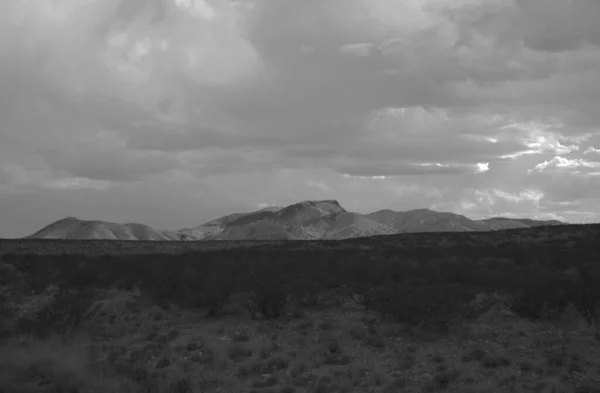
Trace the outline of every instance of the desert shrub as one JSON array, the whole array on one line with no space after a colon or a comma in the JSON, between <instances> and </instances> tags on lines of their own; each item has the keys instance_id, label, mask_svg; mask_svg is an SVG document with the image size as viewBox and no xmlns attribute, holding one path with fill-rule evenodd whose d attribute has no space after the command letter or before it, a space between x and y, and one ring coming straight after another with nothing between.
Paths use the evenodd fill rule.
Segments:
<instances>
[{"instance_id":1,"label":"desert shrub","mask_svg":"<svg viewBox=\"0 0 600 393\"><path fill-rule=\"evenodd\" d=\"M317 277L304 277L297 280L292 290L292 295L297 304L307 307L317 307L322 304L324 287Z\"/></svg>"},{"instance_id":2,"label":"desert shrub","mask_svg":"<svg viewBox=\"0 0 600 393\"><path fill-rule=\"evenodd\" d=\"M289 299L287 287L284 283L278 282L272 277L263 281L258 280L251 293L251 295L245 305L251 316L254 319L258 318L259 314L266 319L276 319L282 316L285 310L285 307Z\"/></svg>"},{"instance_id":3,"label":"desert shrub","mask_svg":"<svg viewBox=\"0 0 600 393\"><path fill-rule=\"evenodd\" d=\"M440 283L428 283L418 282L407 282L400 284L376 289L367 293L368 302L374 310L394 319L399 322L437 331L446 331L453 323L469 316L464 305L476 295L476 289L464 288L456 284Z\"/></svg>"},{"instance_id":4,"label":"desert shrub","mask_svg":"<svg viewBox=\"0 0 600 393\"><path fill-rule=\"evenodd\" d=\"M180 275L177 278L178 287L172 296L172 301L183 307L205 309L209 317L218 315L229 300L230 296L235 292L244 292L242 287L244 275L238 272L244 269L243 263L237 267L232 263L226 260L222 261L214 261L208 258L197 261L192 261L192 263L183 263L179 268Z\"/></svg>"},{"instance_id":5,"label":"desert shrub","mask_svg":"<svg viewBox=\"0 0 600 393\"><path fill-rule=\"evenodd\" d=\"M184 307L193 308L205 309L208 317L213 317L219 314L228 301L232 293L235 286L223 273L215 271L200 277L198 275L191 273L186 276L181 284L180 293L177 299L177 303Z\"/></svg>"},{"instance_id":6,"label":"desert shrub","mask_svg":"<svg viewBox=\"0 0 600 393\"><path fill-rule=\"evenodd\" d=\"M86 347L87 341L85 337L78 337L77 340L58 338L54 340L27 340L27 346L13 342L4 343L0 352L0 391L14 393L43 392L109 392L122 391L120 381L108 373L98 378L90 364L96 360L88 352Z\"/></svg>"},{"instance_id":7,"label":"desert shrub","mask_svg":"<svg viewBox=\"0 0 600 393\"><path fill-rule=\"evenodd\" d=\"M10 291L6 288L0 288L0 338L1 338L9 334L11 329L9 321L14 314L14 311L10 303Z\"/></svg>"},{"instance_id":8,"label":"desert shrub","mask_svg":"<svg viewBox=\"0 0 600 393\"><path fill-rule=\"evenodd\" d=\"M391 286L370 286L365 284L363 288L360 288L358 292L352 294L351 299L356 303L364 307L367 312L374 311L382 311L381 308L384 304L389 304L393 299L395 291L395 287Z\"/></svg>"},{"instance_id":9,"label":"desert shrub","mask_svg":"<svg viewBox=\"0 0 600 393\"><path fill-rule=\"evenodd\" d=\"M349 262L346 268L338 270L340 273L345 275L348 288L352 293L365 294L376 287L381 286L381 282L378 282L376 273L373 269L373 266L360 260L356 262Z\"/></svg>"},{"instance_id":10,"label":"desert shrub","mask_svg":"<svg viewBox=\"0 0 600 393\"><path fill-rule=\"evenodd\" d=\"M460 375L460 371L456 370L448 370L446 371L442 371L435 375L432 382L434 390L432 391L438 391L445 390L449 385L457 380Z\"/></svg>"},{"instance_id":11,"label":"desert shrub","mask_svg":"<svg viewBox=\"0 0 600 393\"><path fill-rule=\"evenodd\" d=\"M515 314L521 317L533 320L552 319L564 311L568 305L569 300L567 292L569 285L568 280L555 272L544 271L539 268L532 268L523 271L509 281L504 282L501 289L499 291L502 295L498 299Z\"/></svg>"},{"instance_id":12,"label":"desert shrub","mask_svg":"<svg viewBox=\"0 0 600 393\"><path fill-rule=\"evenodd\" d=\"M94 302L97 293L92 289L84 291L60 290L52 301L41 310L32 316L24 316L17 319L14 333L19 334L30 334L35 337L44 338L53 333L64 333L70 330L82 327L84 323L96 310L91 310L90 308Z\"/></svg>"},{"instance_id":13,"label":"desert shrub","mask_svg":"<svg viewBox=\"0 0 600 393\"><path fill-rule=\"evenodd\" d=\"M26 284L23 290L35 295L42 293L47 287L58 282L59 272L55 267L50 258L36 255L34 254L25 254L10 259L9 262L14 268L16 274L22 277L22 282Z\"/></svg>"},{"instance_id":14,"label":"desert shrub","mask_svg":"<svg viewBox=\"0 0 600 393\"><path fill-rule=\"evenodd\" d=\"M0 317L2 317L11 314L12 308L11 310L10 303L10 289L6 287L0 287Z\"/></svg>"},{"instance_id":15,"label":"desert shrub","mask_svg":"<svg viewBox=\"0 0 600 393\"><path fill-rule=\"evenodd\" d=\"M570 301L578 312L589 325L599 324L600 318L600 272L588 266L577 267L578 276L575 280L569 287L567 293L568 300Z\"/></svg>"},{"instance_id":16,"label":"desert shrub","mask_svg":"<svg viewBox=\"0 0 600 393\"><path fill-rule=\"evenodd\" d=\"M218 315L227 302L229 298L231 292L227 286L212 282L207 285L204 289L201 305L207 309L207 316L211 317Z\"/></svg>"},{"instance_id":17,"label":"desert shrub","mask_svg":"<svg viewBox=\"0 0 600 393\"><path fill-rule=\"evenodd\" d=\"M167 269L159 269L163 271L154 272L143 282L141 289L152 296L159 304L172 301L181 288L181 283L178 279L175 269L165 270Z\"/></svg>"},{"instance_id":18,"label":"desert shrub","mask_svg":"<svg viewBox=\"0 0 600 393\"><path fill-rule=\"evenodd\" d=\"M16 276L14 267L10 265L6 264L0 262L0 322L6 317L12 315L14 311L11 306L11 299L13 294L16 290L17 284ZM0 329L2 328L0 325Z\"/></svg>"},{"instance_id":19,"label":"desert shrub","mask_svg":"<svg viewBox=\"0 0 600 393\"><path fill-rule=\"evenodd\" d=\"M171 383L168 389L168 393L190 393L194 392L194 387L192 379L188 376L184 376L172 382Z\"/></svg>"},{"instance_id":20,"label":"desert shrub","mask_svg":"<svg viewBox=\"0 0 600 393\"><path fill-rule=\"evenodd\" d=\"M113 286L116 280L110 279L108 276L111 270L111 266L102 264L98 260L89 257L72 255L67 258L61 256L54 261L54 265L58 273L56 284L62 288L66 288L76 290L85 290L88 288L104 288Z\"/></svg>"},{"instance_id":21,"label":"desert shrub","mask_svg":"<svg viewBox=\"0 0 600 393\"><path fill-rule=\"evenodd\" d=\"M236 362L242 360L251 356L252 352L248 349L238 343L236 343L227 349L228 355L230 359L236 361Z\"/></svg>"}]
</instances>

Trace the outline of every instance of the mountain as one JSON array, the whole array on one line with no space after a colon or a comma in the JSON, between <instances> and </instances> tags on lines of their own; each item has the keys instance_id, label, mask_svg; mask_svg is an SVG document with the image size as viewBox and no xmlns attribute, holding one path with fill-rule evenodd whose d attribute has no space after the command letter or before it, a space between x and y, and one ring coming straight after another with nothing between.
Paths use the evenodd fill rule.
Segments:
<instances>
[{"instance_id":1,"label":"mountain","mask_svg":"<svg viewBox=\"0 0 600 393\"><path fill-rule=\"evenodd\" d=\"M208 240L254 240L339 239L398 233L396 231L384 224L376 222L361 214L348 212L336 200L325 200L321 201L305 201L274 210L263 210L245 215L230 222L222 232L204 238Z\"/></svg>"},{"instance_id":2,"label":"mountain","mask_svg":"<svg viewBox=\"0 0 600 393\"><path fill-rule=\"evenodd\" d=\"M268 215L271 213L275 213L283 208L278 207L269 207L250 213L235 213L218 218L196 227L183 229L177 232L199 240L204 239L211 236L215 236L222 232L232 223L244 217L251 216L255 217L263 215ZM248 222L254 221L253 219Z\"/></svg>"},{"instance_id":3,"label":"mountain","mask_svg":"<svg viewBox=\"0 0 600 393\"><path fill-rule=\"evenodd\" d=\"M48 239L97 239L120 240L158 240L162 241L177 240L187 240L185 236L173 231L160 231L145 225L132 223L122 224L100 221L92 221L80 220L74 217L67 217L67 218L57 221L45 227L27 238Z\"/></svg>"},{"instance_id":4,"label":"mountain","mask_svg":"<svg viewBox=\"0 0 600 393\"><path fill-rule=\"evenodd\" d=\"M432 232L452 232L475 231L485 231L522 228L546 226L551 225L563 225L560 221L553 220L547 221L541 221L529 219L516 219L497 217L479 220L472 220L462 215L446 212L438 212L428 209L417 209L409 211L399 212L388 210L382 210L365 215L373 220L389 226L396 230L399 233Z\"/></svg>"},{"instance_id":5,"label":"mountain","mask_svg":"<svg viewBox=\"0 0 600 393\"><path fill-rule=\"evenodd\" d=\"M446 212L438 212L428 209L417 209L401 212L390 210L382 210L368 214L361 214L347 211L335 200L302 201L285 207L270 207L248 213L234 213L213 220L193 228L187 228L176 231L160 231L141 224L121 224L99 221L85 221L70 217L56 222L28 237L32 238L65 239L163 240L290 240L339 239L402 233L427 232L474 232L561 225L561 221L551 220L545 221L499 217L477 220L472 220L462 215Z\"/></svg>"},{"instance_id":6,"label":"mountain","mask_svg":"<svg viewBox=\"0 0 600 393\"><path fill-rule=\"evenodd\" d=\"M219 233L205 238L207 240L302 240L302 238L295 235L276 223L261 220L243 225L234 225Z\"/></svg>"},{"instance_id":7,"label":"mountain","mask_svg":"<svg viewBox=\"0 0 600 393\"><path fill-rule=\"evenodd\" d=\"M282 208L266 209L244 215L230 222L222 232L205 238L207 240L239 240L242 233L248 233L252 240L291 239L316 239L322 237L323 231L315 228L316 221L335 214L347 213L336 200L325 200L321 201L305 201Z\"/></svg>"},{"instance_id":8,"label":"mountain","mask_svg":"<svg viewBox=\"0 0 600 393\"><path fill-rule=\"evenodd\" d=\"M489 220L494 220L497 222L516 222L522 224L526 227L536 227L547 226L564 225L564 223L560 221L556 220L540 220L511 218L500 217L496 217Z\"/></svg>"},{"instance_id":9,"label":"mountain","mask_svg":"<svg viewBox=\"0 0 600 393\"><path fill-rule=\"evenodd\" d=\"M427 209L417 209L403 212L397 212L389 210L384 210L365 215L373 220L389 226L394 229L397 233L414 232L469 231L478 230L485 230L485 226L469 219L464 216L452 213L441 212L437 212Z\"/></svg>"},{"instance_id":10,"label":"mountain","mask_svg":"<svg viewBox=\"0 0 600 393\"><path fill-rule=\"evenodd\" d=\"M328 226L322 237L324 239L341 239L399 233L390 226L371 219L364 215L356 213L343 212L325 217L318 221Z\"/></svg>"}]
</instances>

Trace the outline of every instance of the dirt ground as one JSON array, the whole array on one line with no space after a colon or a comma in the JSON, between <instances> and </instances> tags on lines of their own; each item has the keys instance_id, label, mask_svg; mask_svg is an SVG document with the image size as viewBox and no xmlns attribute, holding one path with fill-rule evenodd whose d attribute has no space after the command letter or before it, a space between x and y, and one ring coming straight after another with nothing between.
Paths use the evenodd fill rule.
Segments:
<instances>
[{"instance_id":1,"label":"dirt ground","mask_svg":"<svg viewBox=\"0 0 600 393\"><path fill-rule=\"evenodd\" d=\"M138 292L109 290L96 305L97 311L82 330L43 339L22 336L10 338L2 344L0 359L0 391L12 393L31 392L245 392L386 392L566 392L591 393L600 392L600 344L598 331L593 327L587 327L575 315L569 314L557 322L532 323L514 316L500 306L494 307L475 321L459 323L443 334L415 330L397 323L382 321L349 299L337 299L327 306L309 309L291 305L285 317L275 321L252 320L242 305L244 294L235 295L220 316L208 318L203 311L184 311L174 306L167 309L159 307ZM43 300L29 299L22 312Z\"/></svg>"}]
</instances>

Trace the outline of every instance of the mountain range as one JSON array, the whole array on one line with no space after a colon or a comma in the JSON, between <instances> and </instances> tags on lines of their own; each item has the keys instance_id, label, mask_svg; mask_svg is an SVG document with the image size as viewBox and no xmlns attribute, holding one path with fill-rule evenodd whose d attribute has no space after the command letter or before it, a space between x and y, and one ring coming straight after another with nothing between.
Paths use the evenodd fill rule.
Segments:
<instances>
[{"instance_id":1,"label":"mountain range","mask_svg":"<svg viewBox=\"0 0 600 393\"><path fill-rule=\"evenodd\" d=\"M475 232L557 225L565 224L556 220L542 221L538 220L497 217L480 220L472 220L462 215L446 212L438 212L427 209L418 209L400 212L391 210L382 210L368 214L361 214L347 211L335 200L320 200L318 201L305 201L285 207L271 207L248 213L236 213L224 216L192 228L185 228L177 231L159 230L146 225L133 223L119 224L110 222L81 220L74 217L68 217L55 222L27 237L37 239L97 239L120 240L190 241L209 240L309 240L318 239L331 240L403 233L428 232Z\"/></svg>"}]
</instances>

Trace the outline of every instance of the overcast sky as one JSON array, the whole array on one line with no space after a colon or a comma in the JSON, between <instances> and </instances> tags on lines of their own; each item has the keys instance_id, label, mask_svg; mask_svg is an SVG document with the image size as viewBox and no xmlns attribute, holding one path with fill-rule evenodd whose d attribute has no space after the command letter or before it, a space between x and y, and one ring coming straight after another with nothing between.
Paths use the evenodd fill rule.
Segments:
<instances>
[{"instance_id":1,"label":"overcast sky","mask_svg":"<svg viewBox=\"0 0 600 393\"><path fill-rule=\"evenodd\" d=\"M137 222L164 229L191 227L228 213L250 211L269 205L282 206L308 199L336 199L348 210L366 213L385 208L397 210L428 208L482 218L497 215L566 220L572 222L600 222L600 0L7 0L0 3L0 237L21 237L65 216L120 222Z\"/></svg>"}]
</instances>

